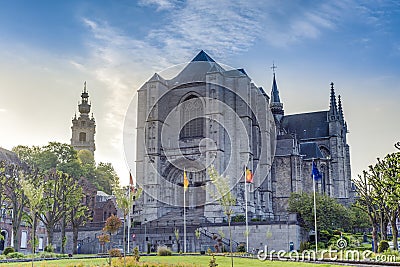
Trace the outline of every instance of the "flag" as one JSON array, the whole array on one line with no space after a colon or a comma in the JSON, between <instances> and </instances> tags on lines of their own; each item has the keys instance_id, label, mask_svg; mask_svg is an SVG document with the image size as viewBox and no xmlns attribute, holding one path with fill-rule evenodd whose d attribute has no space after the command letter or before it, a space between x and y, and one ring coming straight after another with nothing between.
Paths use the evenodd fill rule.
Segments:
<instances>
[{"instance_id":1,"label":"flag","mask_svg":"<svg viewBox=\"0 0 400 267\"><path fill-rule=\"evenodd\" d=\"M184 181L183 179L184 190L186 191L188 187L189 183L186 173L185 169L184 172Z\"/></svg>"},{"instance_id":2,"label":"flag","mask_svg":"<svg viewBox=\"0 0 400 267\"><path fill-rule=\"evenodd\" d=\"M129 187L131 191L132 192L133 192L135 188L134 189L133 178L130 171L129 176L130 176L129 179Z\"/></svg>"},{"instance_id":3,"label":"flag","mask_svg":"<svg viewBox=\"0 0 400 267\"><path fill-rule=\"evenodd\" d=\"M246 167L246 171L245 173L246 177L245 178L247 183L253 183L253 175L251 171L251 170Z\"/></svg>"},{"instance_id":4,"label":"flag","mask_svg":"<svg viewBox=\"0 0 400 267\"><path fill-rule=\"evenodd\" d=\"M321 174L320 174L319 170L318 170L316 165L314 161L312 164L312 175L311 173L312 178L316 181L322 178Z\"/></svg>"}]
</instances>

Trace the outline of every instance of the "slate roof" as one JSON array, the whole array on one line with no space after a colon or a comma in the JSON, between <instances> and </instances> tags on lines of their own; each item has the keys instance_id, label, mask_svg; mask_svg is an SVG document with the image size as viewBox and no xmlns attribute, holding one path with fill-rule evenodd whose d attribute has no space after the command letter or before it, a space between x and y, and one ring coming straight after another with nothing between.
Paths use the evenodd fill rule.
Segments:
<instances>
[{"instance_id":1,"label":"slate roof","mask_svg":"<svg viewBox=\"0 0 400 267\"><path fill-rule=\"evenodd\" d=\"M211 62L215 62L209 55L202 50L194 57L196 58L193 58L192 62L205 61Z\"/></svg>"},{"instance_id":2,"label":"slate roof","mask_svg":"<svg viewBox=\"0 0 400 267\"><path fill-rule=\"evenodd\" d=\"M306 142L300 144L300 154L305 156L304 159L313 159L324 158L316 142Z\"/></svg>"},{"instance_id":3,"label":"slate roof","mask_svg":"<svg viewBox=\"0 0 400 267\"><path fill-rule=\"evenodd\" d=\"M284 116L282 120L282 126L288 133L295 134L299 140L318 138L327 137L329 136L329 124L327 120L328 116L328 111L320 111L318 112L306 113L290 115Z\"/></svg>"}]
</instances>

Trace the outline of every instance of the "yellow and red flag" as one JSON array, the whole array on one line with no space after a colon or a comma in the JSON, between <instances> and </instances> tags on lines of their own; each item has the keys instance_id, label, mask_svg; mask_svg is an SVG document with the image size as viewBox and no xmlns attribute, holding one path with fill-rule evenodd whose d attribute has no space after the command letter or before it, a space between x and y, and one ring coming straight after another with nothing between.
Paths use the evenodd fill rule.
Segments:
<instances>
[{"instance_id":1,"label":"yellow and red flag","mask_svg":"<svg viewBox=\"0 0 400 267\"><path fill-rule=\"evenodd\" d=\"M247 183L253 183L253 175L251 171L251 170L246 167L245 178Z\"/></svg>"},{"instance_id":2,"label":"yellow and red flag","mask_svg":"<svg viewBox=\"0 0 400 267\"><path fill-rule=\"evenodd\" d=\"M183 182L184 188L184 190L187 190L189 183L186 173L185 169L183 174L184 176Z\"/></svg>"}]
</instances>

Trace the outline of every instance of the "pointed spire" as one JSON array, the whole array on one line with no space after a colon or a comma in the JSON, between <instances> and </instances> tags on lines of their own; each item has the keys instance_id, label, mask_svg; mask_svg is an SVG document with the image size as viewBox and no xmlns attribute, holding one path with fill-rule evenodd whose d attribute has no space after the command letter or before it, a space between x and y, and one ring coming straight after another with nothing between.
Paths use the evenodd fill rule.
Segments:
<instances>
[{"instance_id":1,"label":"pointed spire","mask_svg":"<svg viewBox=\"0 0 400 267\"><path fill-rule=\"evenodd\" d=\"M274 62L271 68L273 71L273 80L271 94L271 102L270 106L276 122L279 123L282 118L284 114L283 105L283 104L280 99L279 92L276 80L275 69L277 68Z\"/></svg>"},{"instance_id":2,"label":"pointed spire","mask_svg":"<svg viewBox=\"0 0 400 267\"><path fill-rule=\"evenodd\" d=\"M330 108L329 112L330 116L330 120L334 120L338 117L336 117L338 114L336 99L334 88L334 84L335 83L331 82L331 86L330 103Z\"/></svg>"},{"instance_id":3,"label":"pointed spire","mask_svg":"<svg viewBox=\"0 0 400 267\"><path fill-rule=\"evenodd\" d=\"M271 98L273 103L280 103L280 99L278 87L276 81L275 73L273 73L273 81L271 93Z\"/></svg>"},{"instance_id":4,"label":"pointed spire","mask_svg":"<svg viewBox=\"0 0 400 267\"><path fill-rule=\"evenodd\" d=\"M86 90L86 80L84 83L84 93L88 92Z\"/></svg>"},{"instance_id":5,"label":"pointed spire","mask_svg":"<svg viewBox=\"0 0 400 267\"><path fill-rule=\"evenodd\" d=\"M342 96L338 95L338 108L339 118L342 122L344 119L343 110L342 108L341 97Z\"/></svg>"}]
</instances>

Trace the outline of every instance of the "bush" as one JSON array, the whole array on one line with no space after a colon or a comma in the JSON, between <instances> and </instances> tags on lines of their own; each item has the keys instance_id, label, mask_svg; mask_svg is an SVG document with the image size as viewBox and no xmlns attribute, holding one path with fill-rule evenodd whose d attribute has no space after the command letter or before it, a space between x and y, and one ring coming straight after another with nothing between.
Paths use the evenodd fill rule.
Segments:
<instances>
[{"instance_id":1,"label":"bush","mask_svg":"<svg viewBox=\"0 0 400 267\"><path fill-rule=\"evenodd\" d=\"M135 262L139 262L140 258L140 255L138 247L136 246L133 251L133 257L135 261Z\"/></svg>"},{"instance_id":2,"label":"bush","mask_svg":"<svg viewBox=\"0 0 400 267\"><path fill-rule=\"evenodd\" d=\"M7 254L7 258L23 258L25 257L23 253L17 252L12 252Z\"/></svg>"},{"instance_id":3,"label":"bush","mask_svg":"<svg viewBox=\"0 0 400 267\"><path fill-rule=\"evenodd\" d=\"M232 219L232 222L245 222L245 216L243 215L236 215L238 216L234 216Z\"/></svg>"},{"instance_id":4,"label":"bush","mask_svg":"<svg viewBox=\"0 0 400 267\"><path fill-rule=\"evenodd\" d=\"M122 257L122 255L120 249L114 248L112 250L111 248L108 252L111 257Z\"/></svg>"},{"instance_id":5,"label":"bush","mask_svg":"<svg viewBox=\"0 0 400 267\"><path fill-rule=\"evenodd\" d=\"M157 254L160 256L171 256L172 254L171 250L168 247L164 246L159 246L157 250Z\"/></svg>"},{"instance_id":6,"label":"bush","mask_svg":"<svg viewBox=\"0 0 400 267\"><path fill-rule=\"evenodd\" d=\"M15 251L13 247L6 247L3 252L3 255L8 255L10 253L16 252Z\"/></svg>"},{"instance_id":7,"label":"bush","mask_svg":"<svg viewBox=\"0 0 400 267\"><path fill-rule=\"evenodd\" d=\"M219 265L216 263L216 259L214 255L212 255L212 259L211 257L209 264L209 267L216 267Z\"/></svg>"},{"instance_id":8,"label":"bush","mask_svg":"<svg viewBox=\"0 0 400 267\"><path fill-rule=\"evenodd\" d=\"M44 249L45 252L54 252L54 248L52 244L48 244Z\"/></svg>"},{"instance_id":9,"label":"bush","mask_svg":"<svg viewBox=\"0 0 400 267\"><path fill-rule=\"evenodd\" d=\"M306 241L300 243L300 249L299 247L300 252L302 252L309 249L310 247L310 243L308 242L304 242Z\"/></svg>"},{"instance_id":10,"label":"bush","mask_svg":"<svg viewBox=\"0 0 400 267\"><path fill-rule=\"evenodd\" d=\"M237 252L246 252L246 249L244 244L242 243L238 245L237 248Z\"/></svg>"},{"instance_id":11,"label":"bush","mask_svg":"<svg viewBox=\"0 0 400 267\"><path fill-rule=\"evenodd\" d=\"M378 247L378 253L382 253L389 249L389 245L388 241L384 240L381 240Z\"/></svg>"}]
</instances>

